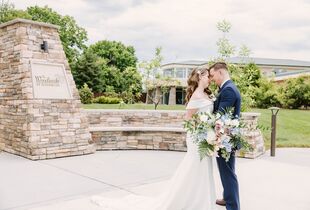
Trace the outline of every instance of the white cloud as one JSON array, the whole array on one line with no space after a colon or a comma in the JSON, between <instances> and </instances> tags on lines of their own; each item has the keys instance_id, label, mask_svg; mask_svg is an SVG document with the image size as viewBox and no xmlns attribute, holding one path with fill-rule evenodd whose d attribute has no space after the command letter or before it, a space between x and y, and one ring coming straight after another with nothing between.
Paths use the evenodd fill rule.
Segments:
<instances>
[{"instance_id":1,"label":"white cloud","mask_svg":"<svg viewBox=\"0 0 310 210\"><path fill-rule=\"evenodd\" d=\"M188 59L207 59L216 55L216 41L220 35L216 28L216 23L224 18L231 22L233 27L229 37L233 43L239 46L243 44L249 46L255 56L260 57L283 58L310 60L310 18L309 14L310 8L309 1L297 0L292 1L274 0L221 0L217 1L203 0L109 0L100 1L90 0L61 0L12 0L16 7L24 9L28 6L37 4L41 6L48 5L60 13L74 16L78 23L88 31L91 44L102 39L118 40L135 47L140 60L152 58L156 46L162 46L164 57L169 61Z\"/></svg>"}]
</instances>

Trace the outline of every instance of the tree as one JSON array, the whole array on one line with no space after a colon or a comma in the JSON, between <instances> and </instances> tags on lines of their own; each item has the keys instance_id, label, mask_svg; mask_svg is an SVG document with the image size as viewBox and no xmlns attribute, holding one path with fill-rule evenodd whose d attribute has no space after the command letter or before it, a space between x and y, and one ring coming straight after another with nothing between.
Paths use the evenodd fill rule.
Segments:
<instances>
[{"instance_id":1,"label":"tree","mask_svg":"<svg viewBox=\"0 0 310 210\"><path fill-rule=\"evenodd\" d=\"M100 78L102 87L101 91L110 94L115 92L120 95L124 96L124 102L132 102L136 96L140 95L142 88L142 79L140 74L137 70L137 59L134 48L131 46L125 46L123 43L114 41L103 40L96 43L92 45L87 49L88 53L92 54L105 61L105 65L102 66Z\"/></svg>"},{"instance_id":2,"label":"tree","mask_svg":"<svg viewBox=\"0 0 310 210\"><path fill-rule=\"evenodd\" d=\"M234 55L235 55L236 51L236 46L232 45L227 37L231 29L232 25L228 21L224 20L217 23L217 29L222 32L222 36L217 42L219 57L216 61L212 61L211 63L218 61L224 61L228 63L228 67L232 80L235 82L241 93L242 99L242 108L241 106L242 111L246 111L247 109L255 104L255 87L259 86L261 76L261 72L257 65L253 63L247 63L247 59L251 52L249 48L242 44L239 50L239 55L241 58L242 64L233 64L229 63L229 58Z\"/></svg>"},{"instance_id":3,"label":"tree","mask_svg":"<svg viewBox=\"0 0 310 210\"><path fill-rule=\"evenodd\" d=\"M114 66L123 72L128 67L136 67L137 65L137 57L136 57L134 48L131 46L125 46L122 42L104 40L96 43L90 46L90 50L91 50L97 55L102 58L103 58L107 61L107 65L110 66Z\"/></svg>"},{"instance_id":4,"label":"tree","mask_svg":"<svg viewBox=\"0 0 310 210\"><path fill-rule=\"evenodd\" d=\"M158 71L160 71L161 63L163 59L163 57L161 54L162 47L157 47L155 50L155 57L152 59L148 61L144 61L139 64L140 70L142 72L143 84L145 85L146 97L146 103L148 103L149 99L154 105L155 110L156 110L164 94L168 92L169 90L169 86L174 85L179 85L179 81L175 79L173 79L169 77L165 77ZM154 92L156 88L160 89L161 94ZM153 91L153 95L149 92Z\"/></svg>"},{"instance_id":5,"label":"tree","mask_svg":"<svg viewBox=\"0 0 310 210\"><path fill-rule=\"evenodd\" d=\"M299 108L303 106L307 109L307 108L310 104L310 77L298 77L300 78L291 79L287 80L282 91L283 105L288 108L292 108L295 109Z\"/></svg>"},{"instance_id":6,"label":"tree","mask_svg":"<svg viewBox=\"0 0 310 210\"><path fill-rule=\"evenodd\" d=\"M103 69L107 68L106 61L103 59L94 54L90 51L86 50L78 59L73 65L72 70L73 76L76 84L78 88L82 88L85 83L89 87L96 93L104 91L104 80L103 82L102 78L104 75Z\"/></svg>"},{"instance_id":7,"label":"tree","mask_svg":"<svg viewBox=\"0 0 310 210\"><path fill-rule=\"evenodd\" d=\"M86 30L78 25L73 17L67 15L63 16L59 14L47 6L43 7L36 6L32 6L27 8L27 12L31 17L31 19L35 21L39 21L54 24L60 26L59 32L60 34L60 38L62 42L64 49L66 55L68 60L71 65L75 62L80 54L86 47L85 43L88 39Z\"/></svg>"},{"instance_id":8,"label":"tree","mask_svg":"<svg viewBox=\"0 0 310 210\"><path fill-rule=\"evenodd\" d=\"M125 103L129 103L131 104L135 102L135 98L140 98L142 90L142 78L141 74L137 71L137 68L133 67L127 67L123 73L122 71L122 77L121 77L123 80L121 84L122 84L122 97Z\"/></svg>"},{"instance_id":9,"label":"tree","mask_svg":"<svg viewBox=\"0 0 310 210\"><path fill-rule=\"evenodd\" d=\"M275 84L272 83L265 78L261 78L260 81L260 86L254 88L254 95L255 103L256 107L261 108L268 108L274 106L279 106L281 105L279 96L278 92L279 92L275 85Z\"/></svg>"},{"instance_id":10,"label":"tree","mask_svg":"<svg viewBox=\"0 0 310 210\"><path fill-rule=\"evenodd\" d=\"M92 103L93 95L92 90L88 87L89 86L85 83L81 89L79 89L79 93L81 102L84 104L88 104Z\"/></svg>"},{"instance_id":11,"label":"tree","mask_svg":"<svg viewBox=\"0 0 310 210\"><path fill-rule=\"evenodd\" d=\"M59 32L63 47L67 58L71 67L77 58L85 48L86 46L85 44L88 39L86 30L83 28L78 26L74 18L67 15L63 16L59 14L47 6L43 7L35 6L29 7L25 10L17 10L13 4L6 1L2 0L0 4L0 23L6 22L18 18L31 19L31 20L49 23L54 24L60 26Z\"/></svg>"},{"instance_id":12,"label":"tree","mask_svg":"<svg viewBox=\"0 0 310 210\"><path fill-rule=\"evenodd\" d=\"M135 67L128 66L122 71L114 65L108 65L109 61L105 58L100 56L92 47L92 46L87 49L84 52L77 60L72 69L73 71L74 78L78 87L80 87L85 83L96 93L103 93L115 96L121 95L125 98L127 98L123 100L126 102L131 102L141 93L142 87L142 79L140 74ZM93 45L94 46L98 45L97 44Z\"/></svg>"},{"instance_id":13,"label":"tree","mask_svg":"<svg viewBox=\"0 0 310 210\"><path fill-rule=\"evenodd\" d=\"M216 44L217 44L218 48L218 52L221 58L223 59L231 57L235 52L235 46L232 45L227 37L226 37L229 32L231 28L231 23L225 20L224 20L217 23L217 29L222 32L222 37L220 38L219 39Z\"/></svg>"},{"instance_id":14,"label":"tree","mask_svg":"<svg viewBox=\"0 0 310 210\"><path fill-rule=\"evenodd\" d=\"M0 5L0 23L3 23L14 19L17 18L31 19L31 17L26 11L20 10L16 10L14 4L13 4L8 1L1 0Z\"/></svg>"},{"instance_id":15,"label":"tree","mask_svg":"<svg viewBox=\"0 0 310 210\"><path fill-rule=\"evenodd\" d=\"M243 44L243 46L242 44L239 50L239 56L242 58L246 58L250 56L251 52L251 51L247 46Z\"/></svg>"}]
</instances>

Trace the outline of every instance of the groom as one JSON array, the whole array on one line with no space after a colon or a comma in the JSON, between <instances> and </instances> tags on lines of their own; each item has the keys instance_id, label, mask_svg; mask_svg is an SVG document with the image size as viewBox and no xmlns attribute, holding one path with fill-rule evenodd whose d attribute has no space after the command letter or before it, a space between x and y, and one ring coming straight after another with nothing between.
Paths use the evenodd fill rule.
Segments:
<instances>
[{"instance_id":1,"label":"groom","mask_svg":"<svg viewBox=\"0 0 310 210\"><path fill-rule=\"evenodd\" d=\"M219 88L219 93L216 100L214 104L214 112L224 112L228 108L233 108L233 113L236 118L238 118L240 114L241 98L240 93L235 84L231 81L226 63L221 62L217 62L210 67L209 72L209 78L217 84ZM233 152L228 162L223 158L221 156L217 157L217 162L224 191L223 192L223 199L215 200L218 205L226 206L226 210L240 210L239 193L239 189L237 177L235 173L235 152Z\"/></svg>"}]
</instances>

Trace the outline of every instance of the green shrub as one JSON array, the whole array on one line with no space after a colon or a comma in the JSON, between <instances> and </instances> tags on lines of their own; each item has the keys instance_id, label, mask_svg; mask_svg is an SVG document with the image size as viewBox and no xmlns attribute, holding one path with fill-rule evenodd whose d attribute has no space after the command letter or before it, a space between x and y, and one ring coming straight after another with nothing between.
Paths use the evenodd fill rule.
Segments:
<instances>
[{"instance_id":1,"label":"green shrub","mask_svg":"<svg viewBox=\"0 0 310 210\"><path fill-rule=\"evenodd\" d=\"M279 94L279 90L275 87L274 83L271 82L266 79L261 79L260 84L260 86L255 88L255 92L254 94L255 104L257 108L268 108L274 106L281 106L281 102Z\"/></svg>"},{"instance_id":2,"label":"green shrub","mask_svg":"<svg viewBox=\"0 0 310 210\"><path fill-rule=\"evenodd\" d=\"M102 96L98 97L94 99L93 98L93 103L106 104L119 104L122 100L122 99L115 97Z\"/></svg>"},{"instance_id":3,"label":"green shrub","mask_svg":"<svg viewBox=\"0 0 310 210\"><path fill-rule=\"evenodd\" d=\"M110 92L104 92L103 95L107 97L118 98L119 98L119 94L112 91Z\"/></svg>"},{"instance_id":4,"label":"green shrub","mask_svg":"<svg viewBox=\"0 0 310 210\"><path fill-rule=\"evenodd\" d=\"M300 78L291 79L287 80L281 90L282 102L283 106L286 108L290 108L297 109L301 107L303 107L307 108L310 104L310 77L298 77Z\"/></svg>"},{"instance_id":5,"label":"green shrub","mask_svg":"<svg viewBox=\"0 0 310 210\"><path fill-rule=\"evenodd\" d=\"M83 86L79 91L80 99L83 104L88 104L92 103L93 95L92 91L85 82Z\"/></svg>"}]
</instances>

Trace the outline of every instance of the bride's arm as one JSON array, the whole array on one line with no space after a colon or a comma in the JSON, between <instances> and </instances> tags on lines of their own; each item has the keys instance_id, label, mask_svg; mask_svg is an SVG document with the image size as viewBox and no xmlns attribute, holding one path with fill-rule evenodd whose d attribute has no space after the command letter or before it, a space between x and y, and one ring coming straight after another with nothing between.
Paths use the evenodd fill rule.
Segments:
<instances>
[{"instance_id":1,"label":"bride's arm","mask_svg":"<svg viewBox=\"0 0 310 210\"><path fill-rule=\"evenodd\" d=\"M193 114L194 114L199 110L197 109L187 109L187 110L185 117L186 121L187 120L191 119Z\"/></svg>"}]
</instances>

